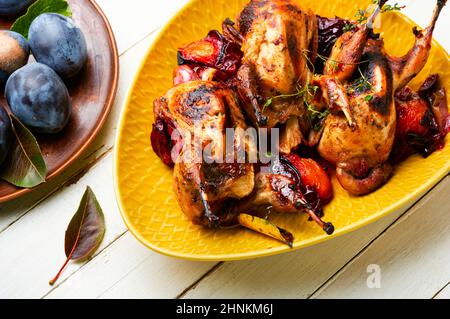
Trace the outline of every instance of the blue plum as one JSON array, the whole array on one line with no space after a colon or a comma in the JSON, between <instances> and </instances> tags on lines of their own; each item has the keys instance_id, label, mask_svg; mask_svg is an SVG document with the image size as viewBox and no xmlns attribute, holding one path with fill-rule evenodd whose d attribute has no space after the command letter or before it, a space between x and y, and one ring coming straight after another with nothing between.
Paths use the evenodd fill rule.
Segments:
<instances>
[{"instance_id":1,"label":"blue plum","mask_svg":"<svg viewBox=\"0 0 450 319\"><path fill-rule=\"evenodd\" d=\"M35 1L36 0L0 0L0 16L10 16L18 14L25 10L31 3Z\"/></svg>"},{"instance_id":2,"label":"blue plum","mask_svg":"<svg viewBox=\"0 0 450 319\"><path fill-rule=\"evenodd\" d=\"M71 112L71 106L69 94L67 88L61 78L52 69L45 65L40 63L33 63L25 66L13 73L7 81L5 89L5 95L12 112L19 120L34 132L51 134L56 133L62 130L68 122Z\"/></svg>"},{"instance_id":3,"label":"blue plum","mask_svg":"<svg viewBox=\"0 0 450 319\"><path fill-rule=\"evenodd\" d=\"M12 31L4 30L0 30L0 90L3 88L8 78L12 73L26 64L28 60L30 51L28 43L24 37L18 33Z\"/></svg>"},{"instance_id":4,"label":"blue plum","mask_svg":"<svg viewBox=\"0 0 450 319\"><path fill-rule=\"evenodd\" d=\"M70 18L54 13L45 13L38 16L32 23L29 30L29 43L35 59L39 62L47 65L57 72L62 78L67 79L76 75L83 67L87 60L87 50L85 38L81 30L73 22Z\"/></svg>"},{"instance_id":5,"label":"blue plum","mask_svg":"<svg viewBox=\"0 0 450 319\"><path fill-rule=\"evenodd\" d=\"M12 131L10 119L8 114L2 106L0 106L0 165L4 162L10 148L12 139Z\"/></svg>"}]
</instances>

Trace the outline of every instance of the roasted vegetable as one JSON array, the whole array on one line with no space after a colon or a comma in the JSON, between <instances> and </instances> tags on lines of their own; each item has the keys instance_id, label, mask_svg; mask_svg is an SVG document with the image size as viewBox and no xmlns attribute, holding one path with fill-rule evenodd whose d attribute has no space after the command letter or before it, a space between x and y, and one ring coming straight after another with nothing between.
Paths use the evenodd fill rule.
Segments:
<instances>
[{"instance_id":1,"label":"roasted vegetable","mask_svg":"<svg viewBox=\"0 0 450 319\"><path fill-rule=\"evenodd\" d=\"M450 124L450 118L448 112L445 89L440 87L439 83L439 79L437 75L431 75L424 83L417 93L410 88L406 87L397 93L395 97L397 114L397 125L394 150L391 155L391 160L395 163L402 161L414 153L418 153L425 157L427 157L435 151L443 147L446 134L449 132Z\"/></svg>"},{"instance_id":2,"label":"roasted vegetable","mask_svg":"<svg viewBox=\"0 0 450 319\"><path fill-rule=\"evenodd\" d=\"M242 53L238 44L231 42L216 30L214 30L209 32L206 38L186 45L178 50L178 65L204 66L214 68L224 73L228 76L235 75L241 63L242 57Z\"/></svg>"},{"instance_id":3,"label":"roasted vegetable","mask_svg":"<svg viewBox=\"0 0 450 319\"><path fill-rule=\"evenodd\" d=\"M333 196L333 190L331 182L329 177L325 171L315 160L308 158L302 158L294 154L286 155L286 157L298 170L301 176L301 180L304 185L312 188L317 192L320 199L323 204L330 202Z\"/></svg>"}]
</instances>

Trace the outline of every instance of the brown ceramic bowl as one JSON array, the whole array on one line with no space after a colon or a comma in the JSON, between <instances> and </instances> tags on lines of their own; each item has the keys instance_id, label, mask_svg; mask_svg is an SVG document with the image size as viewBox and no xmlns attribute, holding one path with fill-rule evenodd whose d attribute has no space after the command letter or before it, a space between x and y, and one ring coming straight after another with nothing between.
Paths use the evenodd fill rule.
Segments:
<instances>
[{"instance_id":1,"label":"brown ceramic bowl","mask_svg":"<svg viewBox=\"0 0 450 319\"><path fill-rule=\"evenodd\" d=\"M82 71L70 83L66 83L68 87L72 101L72 114L69 123L61 133L54 135L36 135L48 168L47 181L64 171L83 152L98 133L103 125L112 106L117 88L119 69L117 48L112 30L106 17L94 0L68 0L73 13L73 20L82 30L86 38L88 49L88 62ZM32 191L32 189L22 189L11 185L4 181L0 181L0 203L7 201ZM0 18L0 29L10 28L12 21ZM0 105L8 106L2 94L0 94Z\"/></svg>"}]
</instances>

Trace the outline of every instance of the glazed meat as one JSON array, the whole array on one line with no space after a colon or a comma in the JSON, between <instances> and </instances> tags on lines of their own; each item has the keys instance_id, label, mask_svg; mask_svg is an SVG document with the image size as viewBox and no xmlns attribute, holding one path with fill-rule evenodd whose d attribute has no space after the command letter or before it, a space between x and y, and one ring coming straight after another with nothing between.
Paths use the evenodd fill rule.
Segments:
<instances>
[{"instance_id":1,"label":"glazed meat","mask_svg":"<svg viewBox=\"0 0 450 319\"><path fill-rule=\"evenodd\" d=\"M234 208L241 213L247 213L259 216L266 217L270 212L274 211L280 213L302 213L306 212L327 234L331 235L334 231L334 226L328 222L324 222L321 218L323 215L323 204L327 203L331 198L333 194L331 183L329 178L321 166L311 159L302 158L295 154L282 155L274 160L269 169L266 167L257 172L255 179L255 187L251 195L244 199Z\"/></svg>"},{"instance_id":2,"label":"glazed meat","mask_svg":"<svg viewBox=\"0 0 450 319\"><path fill-rule=\"evenodd\" d=\"M335 165L337 176L343 187L351 193L357 195L363 195L371 192L383 185L391 174L392 167L387 163L394 142L396 126L396 113L394 99L394 93L403 87L424 67L429 53L434 26L441 10L446 1L439 0L430 26L422 31L414 31L417 39L415 44L408 54L400 58L391 57L385 52L382 40L368 39L364 49L361 61L368 61L366 66L362 63L358 64L359 72L354 71L354 63L346 68L337 68L331 73L330 67L326 68L328 74L335 75L338 80L345 80L357 77L354 81L346 84L347 97L342 98L348 100L350 116L354 124L350 126L349 119L341 114L330 114L326 119L322 136L319 143L318 148L320 155ZM338 47L343 43L353 43L352 37L360 37L359 30L350 35L344 34L345 39L336 41ZM340 48L334 48L332 52L338 52Z\"/></svg>"},{"instance_id":3,"label":"glazed meat","mask_svg":"<svg viewBox=\"0 0 450 319\"><path fill-rule=\"evenodd\" d=\"M295 94L300 86L304 86L312 74L307 63L314 63L318 42L318 29L316 16L310 11L302 10L290 1L280 0L275 1L259 0L252 0L244 9L238 18L238 29L243 38L242 50L244 54L242 67L238 70L238 90L244 104L247 113L254 125L271 128L280 123L286 123L290 117L299 118L305 117L305 108L301 99L297 97L278 99L273 99L271 105L265 105L268 100L274 96Z\"/></svg>"},{"instance_id":4,"label":"glazed meat","mask_svg":"<svg viewBox=\"0 0 450 319\"><path fill-rule=\"evenodd\" d=\"M390 167L385 163L391 151L395 135L396 120L392 80L387 60L380 50L380 42L372 44L366 48L366 56L370 61L364 74L360 81L367 81L366 85L353 88L355 92L348 96L351 110L355 125L350 126L346 118L340 114L330 114L326 119L323 133L318 148L320 155L336 165L337 176L343 187L354 194L361 195L372 191L385 182L390 174Z\"/></svg>"},{"instance_id":5,"label":"glazed meat","mask_svg":"<svg viewBox=\"0 0 450 319\"><path fill-rule=\"evenodd\" d=\"M445 137L450 130L450 116L448 112L446 92L437 75L430 76L417 93L406 86L425 66L430 52L433 30L446 0L438 0L430 26L424 30L412 29L417 41L404 57L393 57L386 52L381 35L374 33L373 26L376 16L381 13L387 0L378 0L375 9L359 23L335 18L322 18L288 0L251 0L238 16L236 24L228 18L223 23L221 32L213 30L204 38L181 47L178 51L178 66L173 73L173 88L154 102L155 121L151 137L153 149L166 165L174 167L174 187L182 212L195 223L212 228L240 225L293 246L293 235L268 221L271 212L291 214L306 213L328 234L333 234L334 226L322 220L323 206L333 198L333 188L327 171L335 167L338 180L349 193L356 195L368 194L382 186L392 174L392 164L401 161L414 152L427 156L444 145ZM264 132L274 135L274 128L279 129L279 145L263 148ZM228 135L231 127L244 134ZM247 124L257 135L248 137Z\"/></svg>"},{"instance_id":6,"label":"glazed meat","mask_svg":"<svg viewBox=\"0 0 450 319\"><path fill-rule=\"evenodd\" d=\"M254 174L252 164L244 164L249 162L249 158L244 158L241 165L236 158L242 151L247 152L251 146L247 139L235 138L234 143L235 154L230 163L226 163L227 153L225 136L227 128L238 128L245 129L246 125L233 92L216 82L192 81L176 86L168 91L166 95L154 101L154 109L155 117L170 123L176 136L171 138L179 141L172 150L172 156L174 164L174 186L181 209L193 222L211 227L216 227L226 225L232 217L221 214L221 209L227 200L243 198L252 192L254 185Z\"/></svg>"}]
</instances>

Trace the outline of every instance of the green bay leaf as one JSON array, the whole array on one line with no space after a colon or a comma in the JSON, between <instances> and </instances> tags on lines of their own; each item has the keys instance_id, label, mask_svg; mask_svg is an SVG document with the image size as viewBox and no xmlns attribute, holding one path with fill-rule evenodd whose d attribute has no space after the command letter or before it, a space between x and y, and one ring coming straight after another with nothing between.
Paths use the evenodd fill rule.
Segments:
<instances>
[{"instance_id":1,"label":"green bay leaf","mask_svg":"<svg viewBox=\"0 0 450 319\"><path fill-rule=\"evenodd\" d=\"M11 30L21 34L26 38L28 38L28 32L31 24L36 17L43 13L57 13L66 16L71 17L72 13L69 5L66 0L38 0L30 6L25 14L17 19L11 27Z\"/></svg>"},{"instance_id":2,"label":"green bay leaf","mask_svg":"<svg viewBox=\"0 0 450 319\"><path fill-rule=\"evenodd\" d=\"M55 283L70 260L77 261L85 260L93 255L100 245L104 237L105 231L105 224L104 215L95 195L90 187L88 186L82 198L79 206L75 214L72 218L66 230L65 237L65 252L67 259L57 274L48 284L52 285Z\"/></svg>"},{"instance_id":3,"label":"green bay leaf","mask_svg":"<svg viewBox=\"0 0 450 319\"><path fill-rule=\"evenodd\" d=\"M10 114L13 136L13 141L8 155L2 168L1 175L0 177L6 181L16 186L26 188L31 188L45 182L47 171L47 167L39 146L34 136L14 115Z\"/></svg>"}]
</instances>

